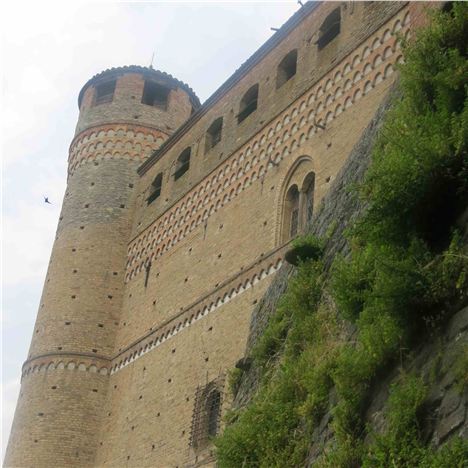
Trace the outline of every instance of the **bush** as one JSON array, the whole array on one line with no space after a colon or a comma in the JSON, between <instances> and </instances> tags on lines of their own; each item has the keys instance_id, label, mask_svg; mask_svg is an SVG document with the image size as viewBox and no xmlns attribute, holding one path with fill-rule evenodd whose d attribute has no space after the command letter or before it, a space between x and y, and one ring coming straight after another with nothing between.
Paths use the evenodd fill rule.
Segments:
<instances>
[{"instance_id":1,"label":"bush","mask_svg":"<svg viewBox=\"0 0 468 468\"><path fill-rule=\"evenodd\" d=\"M354 323L355 341L344 344L342 321L326 303L328 280L320 259L323 244L314 237L301 238L294 243L290 260L299 266L266 330L253 352L254 364L265 372L258 392L247 409L233 415L223 435L216 440L218 462L220 467L294 467L303 466L312 434L330 404L330 387L335 386L337 401L332 412L335 437L332 445L325 447L317 466L337 467L382 466L458 467L467 456L467 443L455 439L437 454L421 440L419 417L424 405L426 388L418 377L404 375L392 387L387 416L388 428L384 434L374 436L374 443L365 449L363 442L366 432L363 416L367 396L377 376L398 358L404 359L403 349L409 349L424 332L423 324L443 322L453 306L460 307L467 302L468 280L467 250L460 234L453 229L457 218L465 207L468 196L468 156L467 152L468 120L468 67L466 38L468 34L468 3L455 2L451 13L435 13L431 27L417 33L416 41L403 45L406 63L401 66L402 97L390 112L376 144L371 166L359 191L368 208L348 234L352 247L350 258L336 258L331 271L331 292L342 317ZM466 357L460 358L461 368L465 365ZM467 380L460 376L461 386Z\"/></svg>"}]
</instances>

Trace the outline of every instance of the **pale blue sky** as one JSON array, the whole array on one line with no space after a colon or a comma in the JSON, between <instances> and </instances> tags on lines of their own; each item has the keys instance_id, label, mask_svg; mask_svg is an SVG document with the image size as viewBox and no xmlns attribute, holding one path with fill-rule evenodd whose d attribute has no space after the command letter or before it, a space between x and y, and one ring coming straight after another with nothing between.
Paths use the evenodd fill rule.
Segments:
<instances>
[{"instance_id":1,"label":"pale blue sky","mask_svg":"<svg viewBox=\"0 0 468 468\"><path fill-rule=\"evenodd\" d=\"M300 7L295 0L282 1L182 2L102 2L73 1L51 2L43 1L1 2L2 39L1 66L2 89L1 98L3 194L2 265L3 280L2 317L2 452L6 446L19 388L21 366L27 354L55 232L66 182L66 167L68 152L78 115L77 96L83 84L93 75L109 67L134 64L147 66L155 49L154 67L170 73L191 86L203 102L262 44L273 34L269 27L279 27ZM47 195L53 204L44 204L42 195Z\"/></svg>"}]
</instances>

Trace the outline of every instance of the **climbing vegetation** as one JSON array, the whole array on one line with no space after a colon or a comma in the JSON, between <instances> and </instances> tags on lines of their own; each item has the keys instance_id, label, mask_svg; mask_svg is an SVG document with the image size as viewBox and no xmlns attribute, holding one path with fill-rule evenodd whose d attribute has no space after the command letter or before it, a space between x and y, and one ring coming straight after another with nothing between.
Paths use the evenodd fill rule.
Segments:
<instances>
[{"instance_id":1,"label":"climbing vegetation","mask_svg":"<svg viewBox=\"0 0 468 468\"><path fill-rule=\"evenodd\" d=\"M346 233L352 252L347 258L336 258L330 271L324 268L320 255L323 243L310 237L299 245L307 251L307 241L316 254L297 261L298 267L267 328L253 351L253 365L263 371L259 390L247 407L231 413L224 434L216 440L218 462L221 467L296 467L304 465L310 445L325 414L331 414L332 442L324 442L323 453L315 465L326 467L417 467L458 467L467 457L467 443L455 438L436 453L422 436L420 420L427 394L426 384L420 377L403 373L392 387L386 411L386 427L383 433L375 434L366 426L364 414L373 385L388 370L402 364L407 353L448 319L450 313L468 303L468 256L466 241L457 223L467 209L468 191L468 63L467 59L468 3L455 1L450 12L435 12L429 27L419 31L414 41L403 44L405 61L400 70L400 97L387 116L374 148L371 165L358 191L368 208Z\"/></svg>"}]
</instances>

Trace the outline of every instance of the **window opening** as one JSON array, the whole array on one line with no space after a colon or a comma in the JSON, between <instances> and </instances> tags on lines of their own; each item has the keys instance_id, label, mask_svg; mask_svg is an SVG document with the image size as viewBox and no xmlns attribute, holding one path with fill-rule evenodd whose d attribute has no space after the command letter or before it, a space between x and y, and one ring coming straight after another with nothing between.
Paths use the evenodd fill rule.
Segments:
<instances>
[{"instance_id":1,"label":"window opening","mask_svg":"<svg viewBox=\"0 0 468 468\"><path fill-rule=\"evenodd\" d=\"M341 15L340 8L337 8L331 12L323 22L319 32L319 38L317 42L319 51L327 45L336 37L340 34L341 19Z\"/></svg>"},{"instance_id":2,"label":"window opening","mask_svg":"<svg viewBox=\"0 0 468 468\"><path fill-rule=\"evenodd\" d=\"M213 390L209 395L206 402L207 424L207 433L209 437L214 437L218 433L218 429L220 412L221 395L218 390Z\"/></svg>"},{"instance_id":3,"label":"window opening","mask_svg":"<svg viewBox=\"0 0 468 468\"><path fill-rule=\"evenodd\" d=\"M98 105L112 102L115 90L116 84L116 79L111 81L105 82L96 86L95 91L96 89L95 100L94 105Z\"/></svg>"},{"instance_id":4,"label":"window opening","mask_svg":"<svg viewBox=\"0 0 468 468\"><path fill-rule=\"evenodd\" d=\"M221 390L224 383L224 377L221 377L207 384L206 386L198 388L195 397L194 408L190 439L190 445L196 449L202 449L209 445L211 439L218 434L220 427L220 423L222 399L222 394Z\"/></svg>"},{"instance_id":5,"label":"window opening","mask_svg":"<svg viewBox=\"0 0 468 468\"><path fill-rule=\"evenodd\" d=\"M178 179L187 172L190 166L190 164L191 148L189 147L184 150L179 156L177 160L176 168L174 176L174 180Z\"/></svg>"},{"instance_id":6,"label":"window opening","mask_svg":"<svg viewBox=\"0 0 468 468\"><path fill-rule=\"evenodd\" d=\"M258 84L253 85L244 95L240 103L238 118L238 124L244 120L257 109L258 99L258 88L259 90Z\"/></svg>"},{"instance_id":7,"label":"window opening","mask_svg":"<svg viewBox=\"0 0 468 468\"><path fill-rule=\"evenodd\" d=\"M148 206L150 204L160 196L162 187L162 182L163 178L162 173L159 173L155 178L152 183L151 186L151 192L148 198L147 197L147 202Z\"/></svg>"},{"instance_id":8,"label":"window opening","mask_svg":"<svg viewBox=\"0 0 468 468\"><path fill-rule=\"evenodd\" d=\"M163 110L167 110L168 99L169 95L170 89L157 83L150 81L145 81L145 83L141 102L144 104L159 108Z\"/></svg>"},{"instance_id":9,"label":"window opening","mask_svg":"<svg viewBox=\"0 0 468 468\"><path fill-rule=\"evenodd\" d=\"M285 83L291 79L296 73L297 69L297 48L287 54L281 61L277 69L277 81L276 85L278 89Z\"/></svg>"},{"instance_id":10,"label":"window opening","mask_svg":"<svg viewBox=\"0 0 468 468\"><path fill-rule=\"evenodd\" d=\"M298 232L299 222L299 192L296 184L289 189L288 194L288 205L290 214L289 219L289 237L292 238L296 236Z\"/></svg>"},{"instance_id":11,"label":"window opening","mask_svg":"<svg viewBox=\"0 0 468 468\"><path fill-rule=\"evenodd\" d=\"M306 223L308 224L311 220L313 216L314 193L315 185L315 173L310 173L307 177L305 183L305 192L306 214Z\"/></svg>"},{"instance_id":12,"label":"window opening","mask_svg":"<svg viewBox=\"0 0 468 468\"><path fill-rule=\"evenodd\" d=\"M212 123L207 131L205 139L205 154L212 148L218 144L221 140L222 134L223 118L219 117Z\"/></svg>"},{"instance_id":13,"label":"window opening","mask_svg":"<svg viewBox=\"0 0 468 468\"><path fill-rule=\"evenodd\" d=\"M302 225L302 215L303 211L301 210L300 201L304 197L300 195L298 186L295 184L290 186L286 193L284 200L282 231L282 236L283 242L286 242L297 235Z\"/></svg>"}]
</instances>

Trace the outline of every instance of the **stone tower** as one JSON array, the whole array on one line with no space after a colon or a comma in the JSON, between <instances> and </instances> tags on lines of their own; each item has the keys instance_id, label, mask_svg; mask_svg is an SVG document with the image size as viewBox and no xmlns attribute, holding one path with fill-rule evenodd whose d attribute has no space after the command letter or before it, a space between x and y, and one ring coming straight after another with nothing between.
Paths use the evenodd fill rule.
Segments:
<instances>
[{"instance_id":1,"label":"stone tower","mask_svg":"<svg viewBox=\"0 0 468 468\"><path fill-rule=\"evenodd\" d=\"M110 364L123 296L126 252L132 217L138 166L200 106L199 100L189 87L169 75L151 68L132 66L107 70L91 78L81 90L78 101L80 112L75 134L69 150L68 182L28 358L23 368L22 384L5 461L5 466L90 466L94 462L98 441L96 437L107 392ZM71 368L76 368L76 372L66 372Z\"/></svg>"}]
</instances>

